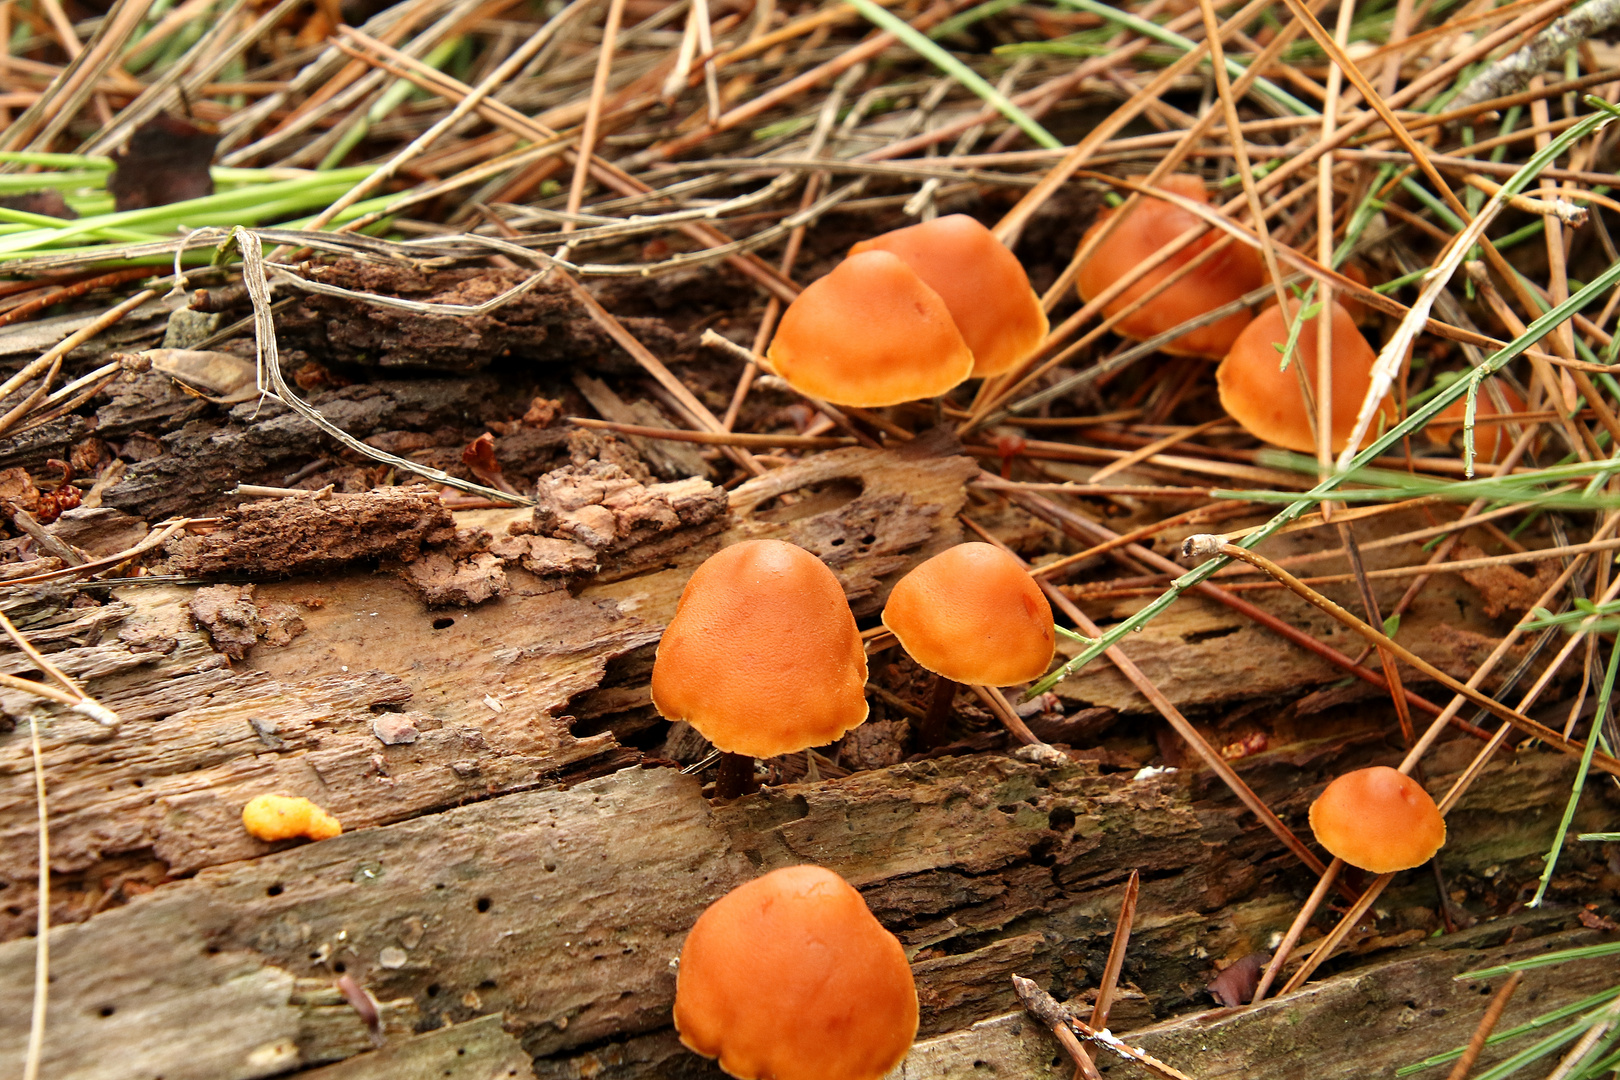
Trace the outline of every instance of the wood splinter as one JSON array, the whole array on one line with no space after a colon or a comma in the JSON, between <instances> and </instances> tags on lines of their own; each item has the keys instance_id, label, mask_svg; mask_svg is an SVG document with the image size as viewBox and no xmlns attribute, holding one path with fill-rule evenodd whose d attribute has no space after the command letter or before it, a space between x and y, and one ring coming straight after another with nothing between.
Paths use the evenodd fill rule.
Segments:
<instances>
[{"instance_id":1,"label":"wood splinter","mask_svg":"<svg viewBox=\"0 0 1620 1080\"><path fill-rule=\"evenodd\" d=\"M1076 1036L1098 1043L1125 1059L1136 1063L1161 1080L1193 1080L1189 1076L1138 1048L1131 1047L1105 1029L1098 1030L1076 1017L1063 1005L1032 981L1014 974L1012 978L1015 990L1027 1011L1051 1030L1068 1049L1069 1041L1064 1038L1066 1033L1071 1040ZM1083 1055L1076 1055L1077 1063Z\"/></svg>"}]
</instances>

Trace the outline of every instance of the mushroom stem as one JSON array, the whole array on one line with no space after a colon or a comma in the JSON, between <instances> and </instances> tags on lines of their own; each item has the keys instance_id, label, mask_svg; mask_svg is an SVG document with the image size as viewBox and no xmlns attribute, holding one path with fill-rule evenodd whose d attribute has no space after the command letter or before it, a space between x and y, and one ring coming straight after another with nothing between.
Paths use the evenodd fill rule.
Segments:
<instances>
[{"instance_id":1,"label":"mushroom stem","mask_svg":"<svg viewBox=\"0 0 1620 1080\"><path fill-rule=\"evenodd\" d=\"M945 727L959 684L942 676L937 676L930 705L916 732L916 746L921 751L932 750L945 742Z\"/></svg>"},{"instance_id":2,"label":"mushroom stem","mask_svg":"<svg viewBox=\"0 0 1620 1080\"><path fill-rule=\"evenodd\" d=\"M720 757L715 785L715 798L734 799L758 790L759 785L755 775L755 759L751 756L725 752Z\"/></svg>"}]
</instances>

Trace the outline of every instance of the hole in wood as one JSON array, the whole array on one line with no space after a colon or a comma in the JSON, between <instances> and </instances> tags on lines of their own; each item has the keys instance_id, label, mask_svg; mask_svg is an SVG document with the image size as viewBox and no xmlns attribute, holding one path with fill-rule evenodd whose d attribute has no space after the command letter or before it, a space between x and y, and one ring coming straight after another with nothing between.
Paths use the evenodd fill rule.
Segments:
<instances>
[{"instance_id":1,"label":"hole in wood","mask_svg":"<svg viewBox=\"0 0 1620 1080\"><path fill-rule=\"evenodd\" d=\"M865 485L857 478L836 478L821 484L812 484L765 499L754 507L752 516L757 519L777 523L789 522L833 511L847 504L862 494Z\"/></svg>"}]
</instances>

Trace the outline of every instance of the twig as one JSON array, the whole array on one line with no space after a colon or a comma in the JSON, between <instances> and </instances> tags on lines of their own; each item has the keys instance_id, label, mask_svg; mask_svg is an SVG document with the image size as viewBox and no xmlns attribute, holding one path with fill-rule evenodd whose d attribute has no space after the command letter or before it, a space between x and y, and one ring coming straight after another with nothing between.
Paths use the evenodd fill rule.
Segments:
<instances>
[{"instance_id":1,"label":"twig","mask_svg":"<svg viewBox=\"0 0 1620 1080\"><path fill-rule=\"evenodd\" d=\"M1335 857L1318 879L1311 893L1296 915L1274 953L1257 984L1250 1003L1258 1003L1263 999L1297 943L1305 928L1337 878L1344 864L1342 859Z\"/></svg>"},{"instance_id":2,"label":"twig","mask_svg":"<svg viewBox=\"0 0 1620 1080\"><path fill-rule=\"evenodd\" d=\"M32 760L35 780L38 829L38 866L35 977L30 1028L22 1080L37 1080L43 1051L49 987L50 874L48 818L43 760L38 729L38 709L29 709Z\"/></svg>"},{"instance_id":3,"label":"twig","mask_svg":"<svg viewBox=\"0 0 1620 1080\"><path fill-rule=\"evenodd\" d=\"M657 440L687 442L710 445L745 447L749 448L830 449L856 445L858 441L850 437L824 437L738 433L730 432L700 432L661 428L579 417L568 417L568 422L580 427L608 431Z\"/></svg>"},{"instance_id":4,"label":"twig","mask_svg":"<svg viewBox=\"0 0 1620 1080\"><path fill-rule=\"evenodd\" d=\"M1589 0L1578 8L1556 19L1527 45L1475 75L1448 104L1451 110L1463 109L1484 101L1523 90L1532 77L1544 71L1574 45L1599 35L1620 21L1620 0Z\"/></svg>"},{"instance_id":5,"label":"twig","mask_svg":"<svg viewBox=\"0 0 1620 1080\"><path fill-rule=\"evenodd\" d=\"M273 321L270 314L270 296L261 241L252 231L237 225L232 231L229 243L237 248L242 259L243 281L253 305L257 350L257 379L261 394L287 406L334 439L358 453L406 472L424 476L438 483L509 505L532 505L532 500L460 479L442 471L374 448L337 427L290 390L282 375Z\"/></svg>"},{"instance_id":6,"label":"twig","mask_svg":"<svg viewBox=\"0 0 1620 1080\"><path fill-rule=\"evenodd\" d=\"M1055 1031L1065 1027L1081 1037L1106 1047L1124 1059L1138 1064L1160 1080L1193 1080L1189 1076L1140 1049L1129 1046L1106 1030L1098 1030L1073 1015L1071 1011L1032 981L1014 974L1012 978L1015 990L1024 1006L1034 1017Z\"/></svg>"}]
</instances>

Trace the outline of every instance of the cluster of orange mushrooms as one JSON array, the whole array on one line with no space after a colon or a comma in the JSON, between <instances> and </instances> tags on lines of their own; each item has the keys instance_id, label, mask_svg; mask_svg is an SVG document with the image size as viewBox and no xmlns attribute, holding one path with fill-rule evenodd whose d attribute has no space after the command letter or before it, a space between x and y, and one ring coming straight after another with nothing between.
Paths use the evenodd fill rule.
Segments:
<instances>
[{"instance_id":1,"label":"cluster of orange mushrooms","mask_svg":"<svg viewBox=\"0 0 1620 1080\"><path fill-rule=\"evenodd\" d=\"M918 998L905 950L846 881L825 868L806 865L778 869L731 891L705 910L683 944L673 1018L683 1043L742 1080L878 1080L905 1058L918 1028ZM665 718L689 723L722 753L715 795L730 799L755 788L755 761L831 744L868 718L866 650L841 584L824 562L803 548L777 540L748 540L721 549L692 574L658 646L652 678L652 701ZM943 394L968 377L1005 373L1038 351L1048 331L1047 318L1017 259L978 222L958 214L858 243L843 263L809 287L785 313L768 357L778 374L807 395L837 404L877 407ZM1043 676L1055 653L1055 623L1044 594L1015 557L990 543L961 543L923 562L892 587L881 621L916 662L953 690L956 683L1011 687ZM1350 864L1379 874L1418 866L1433 856L1445 840L1445 820L1419 783L1393 769L1375 766L1333 780L1310 808L1310 825L1323 848ZM1276 348L1287 336L1286 318L1275 306L1255 317L1245 309L1174 339L1165 352L1223 358L1217 377L1226 411L1259 438L1297 450L1315 447L1296 376L1279 372ZM1125 336L1148 339L1239 299L1265 281L1254 251L1210 235L1155 270L1104 309L1116 313L1180 267L1204 255L1180 286L1144 304L1116 327ZM1149 198L1116 227L1079 271L1079 293L1087 300L1197 220L1183 207ZM1333 305L1334 438L1350 426L1365 391L1374 354L1341 305ZM338 823L303 801L266 796L249 803L243 823L264 839L336 836ZM1189 200L1208 201L1201 180L1170 177L1166 187ZM1308 325L1298 338L1300 358L1315 379L1316 336Z\"/></svg>"},{"instance_id":2,"label":"cluster of orange mushrooms","mask_svg":"<svg viewBox=\"0 0 1620 1080\"><path fill-rule=\"evenodd\" d=\"M820 867L797 866L774 871L727 894L704 911L679 958L674 1020L683 1043L738 1078L877 1080L905 1058L918 1026L917 994L904 950L841 877ZM866 654L838 578L812 553L782 541L753 539L720 550L693 573L659 645L652 678L653 702L665 718L688 722L722 752L716 796L733 797L750 789L757 757L773 757L831 743L866 720ZM1049 330L1045 314L1016 258L978 222L958 214L865 240L787 309L767 357L777 373L806 395L840 405L877 407L944 394L968 377L1002 374L1036 353ZM990 543L963 543L925 561L894 585L881 618L915 662L942 679L999 687L1028 682L1045 673L1055 653L1054 617L1045 597L1016 558ZM1444 819L1421 785L1395 770L1378 766L1349 773L1330 784L1309 811L1313 832L1332 855L1377 874L1421 865L1445 842ZM1287 319L1275 306L1255 318L1245 309L1172 340L1165 352L1223 358L1218 377L1223 405L1240 424L1266 441L1304 451L1315 448L1295 374L1278 372L1277 345L1287 339ZM1230 242L1115 327L1125 336L1147 339L1237 300L1266 280L1254 251ZM1188 210L1160 200L1145 200L1079 270L1078 291L1087 300L1196 220ZM1368 386L1374 354L1342 306L1333 305L1334 438L1341 444ZM1159 268L1104 308L1116 312L1221 240L1211 234ZM1313 380L1317 360L1314 327L1299 334L1299 356ZM1204 184L1193 177L1175 177L1168 186L1187 198L1207 201Z\"/></svg>"},{"instance_id":3,"label":"cluster of orange mushrooms","mask_svg":"<svg viewBox=\"0 0 1620 1080\"><path fill-rule=\"evenodd\" d=\"M832 272L808 286L786 312L766 356L775 372L803 394L836 405L873 408L944 395L965 380L1009 373L1040 350L1050 329L1045 310L1017 259L982 224L965 215L950 215L859 242ZM1286 370L1278 359L1301 304L1290 299L1284 307L1270 301L1257 315L1245 306L1168 341L1161 352L1218 360L1217 381L1222 408L1245 429L1264 442L1306 453L1317 451L1314 423L1301 384L1317 385L1319 314L1306 320L1295 341L1299 371ZM1211 230L1150 271L1102 307L1109 318L1137 305L1113 326L1120 336L1149 340L1239 301L1269 281L1258 250ZM1105 233L1076 273L1080 299L1089 302L1202 219L1184 206L1149 195L1117 220L1114 209L1101 212L1081 243ZM1326 313L1331 325L1331 450L1342 451L1370 385L1375 356L1346 304L1334 299ZM1190 174L1173 174L1160 180L1160 189L1184 201L1210 205L1204 180ZM1443 445L1460 430L1465 405L1460 401L1432 423L1427 434ZM1480 438L1479 457L1497 461L1502 448L1499 431L1491 427ZM1387 395L1379 407L1385 424L1398 419L1395 401ZM1521 412L1524 403L1509 391L1509 408ZM1171 286L1149 296L1173 275L1181 275Z\"/></svg>"},{"instance_id":4,"label":"cluster of orange mushrooms","mask_svg":"<svg viewBox=\"0 0 1620 1080\"><path fill-rule=\"evenodd\" d=\"M684 1044L742 1080L877 1080L904 1059L918 1028L917 994L903 947L872 915L858 892L836 874L814 865L779 869L731 891L704 911L682 947L673 1020ZM749 540L721 549L693 573L658 647L652 678L652 701L665 718L688 722L724 754L716 795L737 795L754 772L754 757L779 756L832 742L867 719L865 650L842 588L827 565L803 548L778 540ZM893 587L881 620L918 664L942 677L999 686L1028 682L1047 671L1055 651L1054 618L1043 594L1015 558L992 544L960 544L920 564ZM1444 819L1420 784L1391 768L1374 766L1333 780L1309 811L1312 830L1326 849L1353 865L1378 873L1410 868L1430 859L1445 840Z\"/></svg>"}]
</instances>

